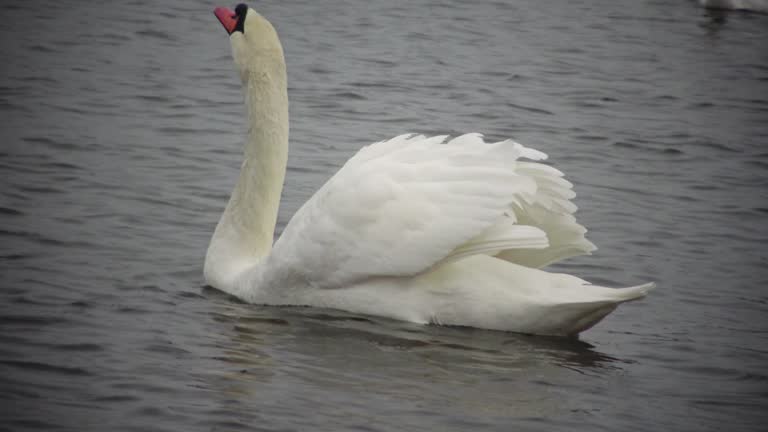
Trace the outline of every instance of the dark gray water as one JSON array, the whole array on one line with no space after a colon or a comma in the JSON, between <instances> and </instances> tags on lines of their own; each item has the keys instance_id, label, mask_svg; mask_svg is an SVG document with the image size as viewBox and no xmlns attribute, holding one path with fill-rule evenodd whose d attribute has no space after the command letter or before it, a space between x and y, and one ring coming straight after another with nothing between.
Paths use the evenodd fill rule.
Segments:
<instances>
[{"instance_id":1,"label":"dark gray water","mask_svg":"<svg viewBox=\"0 0 768 432\"><path fill-rule=\"evenodd\" d=\"M292 123L291 154L279 227L360 146L405 132L441 133L482 132L494 140L509 137L543 151L577 185L579 217L600 249L595 256L570 260L556 268L611 286L655 280L660 286L647 300L625 305L578 341L533 337L478 330L419 326L327 310L254 307L203 287L201 267L208 240L236 177L245 125L239 83L233 69L226 35L210 11L217 5L198 1L56 2L4 2L0 8L0 176L0 430L146 430L169 431L214 430L542 430L763 430L768 404L768 224L768 15L703 12L694 1L576 0L352 2L260 1L257 8L274 22L284 42L289 71Z\"/></svg>"}]
</instances>

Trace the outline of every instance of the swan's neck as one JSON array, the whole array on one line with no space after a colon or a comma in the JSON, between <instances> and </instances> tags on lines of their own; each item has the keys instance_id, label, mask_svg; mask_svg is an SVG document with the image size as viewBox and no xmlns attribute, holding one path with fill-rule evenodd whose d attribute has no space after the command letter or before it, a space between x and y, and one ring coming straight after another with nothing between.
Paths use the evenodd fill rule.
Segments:
<instances>
[{"instance_id":1,"label":"swan's neck","mask_svg":"<svg viewBox=\"0 0 768 432\"><path fill-rule=\"evenodd\" d=\"M271 252L280 199L286 169L288 148L288 104L285 65L280 55L279 61L261 63L261 67L252 68L243 78L246 94L249 128L240 175L226 208L217 226L206 255L205 272L206 281L211 285L224 290L230 289L234 279L245 270L251 268Z\"/></svg>"}]
</instances>

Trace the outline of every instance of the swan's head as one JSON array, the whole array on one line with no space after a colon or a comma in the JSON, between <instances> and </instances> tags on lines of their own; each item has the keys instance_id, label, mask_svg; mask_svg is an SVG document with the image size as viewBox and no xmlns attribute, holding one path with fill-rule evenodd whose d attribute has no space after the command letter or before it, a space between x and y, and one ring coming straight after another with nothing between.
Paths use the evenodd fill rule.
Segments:
<instances>
[{"instance_id":1,"label":"swan's head","mask_svg":"<svg viewBox=\"0 0 768 432\"><path fill-rule=\"evenodd\" d=\"M257 12L244 4L239 4L234 11L224 7L215 8L214 13L229 35L234 59L244 83L254 73L262 73L269 70L271 66L279 66L284 70L284 61L282 47L276 31L270 22Z\"/></svg>"}]
</instances>

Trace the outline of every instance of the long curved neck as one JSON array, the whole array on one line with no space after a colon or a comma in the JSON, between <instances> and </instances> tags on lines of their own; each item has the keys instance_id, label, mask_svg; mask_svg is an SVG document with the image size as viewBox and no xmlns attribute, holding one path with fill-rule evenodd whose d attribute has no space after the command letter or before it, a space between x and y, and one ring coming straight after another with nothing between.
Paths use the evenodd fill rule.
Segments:
<instances>
[{"instance_id":1,"label":"long curved neck","mask_svg":"<svg viewBox=\"0 0 768 432\"><path fill-rule=\"evenodd\" d=\"M280 199L286 169L288 149L288 103L285 64L280 53L280 57L261 62L242 74L243 84L245 89L249 128L244 151L244 159L238 180L223 214L217 226L207 252L205 266L205 278L210 285L226 290L231 287L232 282L242 271L251 267L271 252Z\"/></svg>"}]
</instances>

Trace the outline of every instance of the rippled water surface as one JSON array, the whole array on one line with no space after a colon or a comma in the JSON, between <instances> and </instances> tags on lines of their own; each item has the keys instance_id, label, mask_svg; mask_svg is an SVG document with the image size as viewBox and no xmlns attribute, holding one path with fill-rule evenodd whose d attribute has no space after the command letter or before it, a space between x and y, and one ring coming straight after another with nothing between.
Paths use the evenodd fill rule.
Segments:
<instances>
[{"instance_id":1,"label":"rippled water surface","mask_svg":"<svg viewBox=\"0 0 768 432\"><path fill-rule=\"evenodd\" d=\"M626 0L412 1L406 2L260 1L257 8L274 22L283 40L289 71L292 124L291 152L279 230L294 212L360 146L404 132L443 133L482 132L493 139L511 137L545 152L577 187L579 215L600 251L555 267L600 283L621 286L655 279L660 286L647 300L625 305L576 341L458 328L428 327L310 308L267 308L243 304L204 286L201 269L206 245L236 177L246 124L227 38L207 2L173 0L161 4L139 0L103 3L61 0L1 3L0 94L0 430L218 430L542 430L763 430L768 397L768 277L765 246L768 234L768 15L703 12L694 1Z\"/></svg>"}]
</instances>

